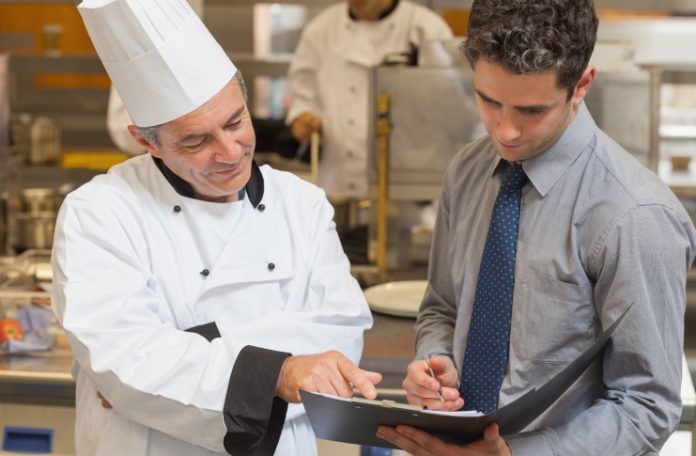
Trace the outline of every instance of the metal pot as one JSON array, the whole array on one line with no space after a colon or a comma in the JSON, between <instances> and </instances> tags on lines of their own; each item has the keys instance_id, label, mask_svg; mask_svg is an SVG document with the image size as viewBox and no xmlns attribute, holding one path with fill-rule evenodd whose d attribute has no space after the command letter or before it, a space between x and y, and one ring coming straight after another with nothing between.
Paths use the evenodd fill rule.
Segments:
<instances>
[{"instance_id":1,"label":"metal pot","mask_svg":"<svg viewBox=\"0 0 696 456\"><path fill-rule=\"evenodd\" d=\"M44 212L26 213L20 213L15 216L15 226L16 230L15 237L15 249L19 252L30 249L50 249L52 246L56 216L56 212L52 211L42 211Z\"/></svg>"},{"instance_id":2,"label":"metal pot","mask_svg":"<svg viewBox=\"0 0 696 456\"><path fill-rule=\"evenodd\" d=\"M60 205L61 198L58 192L52 188L26 188L21 191L20 196L20 212L24 213L57 212Z\"/></svg>"}]
</instances>

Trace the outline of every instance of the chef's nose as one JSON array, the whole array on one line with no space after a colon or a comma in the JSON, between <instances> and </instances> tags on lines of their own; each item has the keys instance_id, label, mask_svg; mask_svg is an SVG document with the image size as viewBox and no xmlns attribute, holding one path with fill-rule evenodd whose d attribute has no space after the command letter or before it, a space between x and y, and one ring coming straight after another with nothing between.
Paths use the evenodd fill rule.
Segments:
<instances>
[{"instance_id":1,"label":"chef's nose","mask_svg":"<svg viewBox=\"0 0 696 456\"><path fill-rule=\"evenodd\" d=\"M243 154L244 148L242 144L236 140L235 135L224 135L221 139L218 145L218 149L216 153L218 161L231 162L236 162L240 160Z\"/></svg>"}]
</instances>

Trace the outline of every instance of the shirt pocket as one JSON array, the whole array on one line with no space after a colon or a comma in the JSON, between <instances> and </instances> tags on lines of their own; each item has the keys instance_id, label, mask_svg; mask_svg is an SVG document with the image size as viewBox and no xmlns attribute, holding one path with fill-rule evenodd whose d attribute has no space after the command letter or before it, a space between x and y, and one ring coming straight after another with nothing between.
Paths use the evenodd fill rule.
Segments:
<instances>
[{"instance_id":1,"label":"shirt pocket","mask_svg":"<svg viewBox=\"0 0 696 456\"><path fill-rule=\"evenodd\" d=\"M549 276L532 268L526 268L517 281L515 300L513 306L510 348L511 354L523 359L566 364L580 355L594 340L597 321L594 309L591 286L580 286L568 283Z\"/></svg>"}]
</instances>

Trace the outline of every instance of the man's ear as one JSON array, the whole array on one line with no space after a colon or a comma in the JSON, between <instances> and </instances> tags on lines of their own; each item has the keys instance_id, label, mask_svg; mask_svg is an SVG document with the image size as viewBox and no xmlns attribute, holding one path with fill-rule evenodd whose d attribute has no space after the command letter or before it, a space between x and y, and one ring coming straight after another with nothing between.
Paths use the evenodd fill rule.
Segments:
<instances>
[{"instance_id":1,"label":"man's ear","mask_svg":"<svg viewBox=\"0 0 696 456\"><path fill-rule=\"evenodd\" d=\"M578 82L575 87L572 98L573 107L576 108L584 101L585 97L589 90L591 86L596 74L596 70L593 65L589 65L584 71Z\"/></svg>"},{"instance_id":2,"label":"man's ear","mask_svg":"<svg viewBox=\"0 0 696 456\"><path fill-rule=\"evenodd\" d=\"M136 142L147 150L153 157L161 158L158 148L151 144L135 125L132 124L127 127L129 132Z\"/></svg>"}]
</instances>

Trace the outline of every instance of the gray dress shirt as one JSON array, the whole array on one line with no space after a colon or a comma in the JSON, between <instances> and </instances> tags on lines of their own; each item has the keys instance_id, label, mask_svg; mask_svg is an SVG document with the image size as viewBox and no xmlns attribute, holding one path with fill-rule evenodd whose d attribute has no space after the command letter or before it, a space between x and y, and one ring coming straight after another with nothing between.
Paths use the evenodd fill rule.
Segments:
<instances>
[{"instance_id":1,"label":"gray dress shirt","mask_svg":"<svg viewBox=\"0 0 696 456\"><path fill-rule=\"evenodd\" d=\"M668 186L597 128L584 104L558 141L542 154L521 163L530 180L522 190L508 367L499 398L499 407L508 403L544 383L582 353L631 303L635 303L602 354L556 403L521 434L506 436L513 455L628 455L656 453L677 425L681 411L680 393L686 277L696 252L696 234L691 220ZM448 353L461 370L481 258L496 195L503 176L499 158L488 137L472 142L454 158L446 173L430 258L429 283L417 322L417 357L430 353Z\"/></svg>"}]
</instances>

